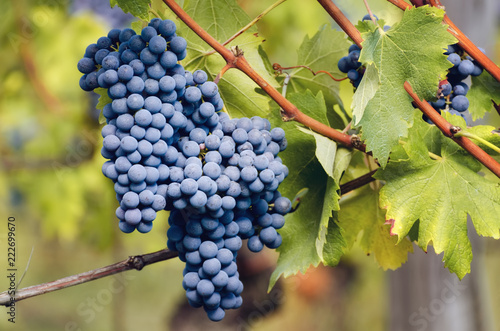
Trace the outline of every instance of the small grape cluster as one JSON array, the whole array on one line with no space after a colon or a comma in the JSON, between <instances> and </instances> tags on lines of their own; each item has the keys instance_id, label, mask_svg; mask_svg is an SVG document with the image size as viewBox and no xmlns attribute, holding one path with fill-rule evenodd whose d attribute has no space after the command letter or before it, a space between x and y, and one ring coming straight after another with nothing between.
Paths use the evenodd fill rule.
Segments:
<instances>
[{"instance_id":1,"label":"small grape cluster","mask_svg":"<svg viewBox=\"0 0 500 331\"><path fill-rule=\"evenodd\" d=\"M348 78L356 89L359 85L366 69L359 60L360 53L361 49L355 43L349 47L347 56L341 58L338 63L338 68L341 72L346 73ZM372 20L369 14L366 14L362 19L362 21ZM382 28L386 31L391 27L386 25ZM378 16L374 15L375 18L378 22Z\"/></svg>"},{"instance_id":2,"label":"small grape cluster","mask_svg":"<svg viewBox=\"0 0 500 331\"><path fill-rule=\"evenodd\" d=\"M454 65L448 72L447 79L440 82L437 101L429 102L434 109L440 113L444 110L452 114L461 116L465 119L464 113L469 109L469 101L466 96L469 89L469 86L463 81L470 76L478 76L483 72L483 68L474 60L465 54L464 53L457 44L449 45L445 53L448 57L447 59ZM432 125L432 121L425 115L422 118Z\"/></svg>"},{"instance_id":3,"label":"small grape cluster","mask_svg":"<svg viewBox=\"0 0 500 331\"><path fill-rule=\"evenodd\" d=\"M291 202L277 191L279 185L288 174L288 169L277 155L286 148L285 132L280 128L271 129L269 121L260 117L233 119L221 116L222 129L217 129L207 136L203 130L193 129L188 137L181 138L178 145L182 152L177 155L183 160L170 159L172 183L168 186L167 199L173 208L169 218L170 227L167 233L169 249L178 251L180 259L186 262L183 285L190 304L195 307L204 307L209 318L214 321L219 321L224 317L226 309L238 308L242 302L240 295L243 287L238 274L236 264L237 251L242 247L242 239L248 239L247 245L252 252L259 252L265 246L273 249L279 247L283 239L276 230L282 227L285 221L284 216L291 210Z\"/></svg>"},{"instance_id":4,"label":"small grape cluster","mask_svg":"<svg viewBox=\"0 0 500 331\"><path fill-rule=\"evenodd\" d=\"M186 263L183 283L189 303L195 307L204 307L210 320L219 321L224 317L226 309L238 308L242 304L241 293L243 289L236 266L236 256L245 238L250 251L259 252L266 246L275 250L283 241L277 230L284 226L285 216L291 209L291 201L279 193L278 187L288 174L288 169L277 154L287 147L284 129L272 128L269 120L258 117L233 119L221 111L224 106L216 84L210 81L204 70L186 71L178 61L186 57L186 40L176 35L176 27L173 21L154 19L138 35L131 29L111 30L107 36L88 46L84 56L78 63L78 68L83 74L79 84L83 90L90 91L100 87L106 89L112 101L102 109L107 123L102 129L103 143L101 154L107 159L102 168L104 175L113 180L117 199L120 204L116 211L120 229L127 234L136 230L143 233L150 231L157 212L164 209L170 211L167 247L178 252L180 259Z\"/></svg>"},{"instance_id":5,"label":"small grape cluster","mask_svg":"<svg viewBox=\"0 0 500 331\"><path fill-rule=\"evenodd\" d=\"M347 76L350 80L354 87L358 87L362 79L365 69L362 65L362 63L358 61L359 59L361 49L355 44L354 44L349 47L349 52L348 56L343 57L339 60L338 65L339 70L344 73L347 73Z\"/></svg>"}]
</instances>

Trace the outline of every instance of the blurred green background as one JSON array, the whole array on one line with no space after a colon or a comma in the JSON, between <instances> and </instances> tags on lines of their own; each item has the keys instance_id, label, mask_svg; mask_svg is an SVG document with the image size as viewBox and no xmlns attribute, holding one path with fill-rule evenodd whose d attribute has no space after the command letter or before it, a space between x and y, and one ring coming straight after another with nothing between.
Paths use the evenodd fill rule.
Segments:
<instances>
[{"instance_id":1,"label":"blurred green background","mask_svg":"<svg viewBox=\"0 0 500 331\"><path fill-rule=\"evenodd\" d=\"M153 231L146 235L136 233L125 235L119 231L114 211L117 205L111 182L101 174L101 169L99 112L95 108L98 99L79 89L76 65L87 45L94 42L111 28L127 26L134 19L117 8L110 9L107 1L11 0L2 3L0 21L0 291L7 289L7 217L16 217L18 280L33 250L32 259L21 287L42 283L110 264L134 255L163 249L166 241L167 214L160 213ZM268 250L257 257L242 253L241 271L245 284L245 306L240 310L228 313L224 323L209 323L201 310L187 308L181 283L183 264L176 259L149 266L140 272L132 271L19 302L17 306L16 324L9 323L3 306L0 315L0 330L198 330L384 330L393 329L390 314L403 297L391 288L391 272L384 273L369 256L356 249L335 268L320 267L280 282L272 293L266 294L268 278L278 256ZM260 33L267 39L263 45L272 61L286 66L295 62L295 52L306 34L313 35L319 27L331 20L316 1L288 0L264 18L259 25ZM481 284L490 294L483 303L491 311L483 311L484 316L496 316L496 325L500 325L499 283L495 276L500 269L498 242L483 239L479 255ZM380 0L370 2L377 15L392 24L401 14L397 9ZM365 14L362 2L336 1L354 23ZM240 0L240 4L251 17L255 17L274 1ZM485 48L498 60L498 37L493 37Z\"/></svg>"}]
</instances>

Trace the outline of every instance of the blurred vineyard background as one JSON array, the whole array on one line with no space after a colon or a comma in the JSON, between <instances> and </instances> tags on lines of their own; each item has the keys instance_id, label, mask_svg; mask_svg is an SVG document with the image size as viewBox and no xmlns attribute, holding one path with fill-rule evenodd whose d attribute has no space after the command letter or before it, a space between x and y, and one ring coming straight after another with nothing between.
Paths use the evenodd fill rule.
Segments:
<instances>
[{"instance_id":1,"label":"blurred vineyard background","mask_svg":"<svg viewBox=\"0 0 500 331\"><path fill-rule=\"evenodd\" d=\"M129 256L163 249L166 241L167 215L160 213L153 231L146 235L135 233L127 235L120 233L114 213L117 204L111 184L101 173L99 112L95 108L98 99L80 90L78 84L80 74L75 67L87 45L94 42L111 28L128 26L134 18L117 8L110 9L107 0L14 0L2 2L0 18L0 292L7 288L6 269L6 246L7 217L16 217L17 267L24 270L33 248L31 263L20 287L42 283L116 262ZM3 307L0 317L0 330L202 330L429 330L433 330L463 316L459 306L464 299L476 309L469 324L460 323L453 330L497 330L500 326L500 243L482 238L474 247L475 261L473 268L474 281L467 276L463 286L456 288L455 300L433 312L432 305L448 282L455 282L432 252L411 254L409 263L397 272L383 272L371 258L357 248L335 268L320 267L280 282L271 293L266 294L268 280L277 256L268 250L260 255L241 254L240 270L245 286L243 309L229 312L223 324L209 323L203 312L188 308L181 285L183 264L176 259L149 266L140 272L133 271L23 301L17 304L16 324L9 323ZM267 39L263 46L272 62L295 63L296 51L306 34L312 35L330 19L316 1L288 0L264 18L259 25L260 33ZM499 25L500 7L495 1L466 1L472 10L449 0L450 14L464 30L498 62L500 53ZM375 13L392 24L402 13L382 0L369 1ZM335 1L354 23L366 13L361 1ZM271 0L256 1L240 0L240 4L251 18L275 2ZM427 304L431 310L427 326L410 325L408 311L417 312ZM412 293L428 293L421 304L414 306ZM498 115L492 114L490 123L499 126ZM422 256L436 266L431 268L421 260ZM399 326L396 313L406 326ZM435 274L444 274L443 278L431 278ZM480 318L479 327L474 318Z\"/></svg>"}]
</instances>

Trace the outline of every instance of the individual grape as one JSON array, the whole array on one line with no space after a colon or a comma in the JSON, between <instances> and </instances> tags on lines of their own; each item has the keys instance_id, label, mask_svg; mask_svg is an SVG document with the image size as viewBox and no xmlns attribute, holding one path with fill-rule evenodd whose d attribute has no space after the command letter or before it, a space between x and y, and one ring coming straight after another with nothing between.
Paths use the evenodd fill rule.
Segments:
<instances>
[{"instance_id":1,"label":"individual grape","mask_svg":"<svg viewBox=\"0 0 500 331\"><path fill-rule=\"evenodd\" d=\"M170 42L170 50L175 53L178 54L182 53L186 48L187 47L187 43L185 39L177 36L178 37L173 37Z\"/></svg>"},{"instance_id":2,"label":"individual grape","mask_svg":"<svg viewBox=\"0 0 500 331\"><path fill-rule=\"evenodd\" d=\"M204 83L200 86L200 88L201 92L204 97L208 98L212 98L216 96L218 92L218 88L216 84L213 82L208 81Z\"/></svg>"},{"instance_id":3,"label":"individual grape","mask_svg":"<svg viewBox=\"0 0 500 331\"><path fill-rule=\"evenodd\" d=\"M161 79L166 74L166 70L163 67L159 62L157 62L147 68L147 73L150 78L157 80ZM158 83L159 82L155 83L158 84ZM157 90L156 93L158 92Z\"/></svg>"},{"instance_id":4,"label":"individual grape","mask_svg":"<svg viewBox=\"0 0 500 331\"><path fill-rule=\"evenodd\" d=\"M160 22L159 23L157 30L165 37L169 37L175 34L176 30L176 26L174 22L170 20L167 19Z\"/></svg>"},{"instance_id":5,"label":"individual grape","mask_svg":"<svg viewBox=\"0 0 500 331\"><path fill-rule=\"evenodd\" d=\"M452 103L451 104L452 108L458 111L458 112L462 112L467 110L469 106L469 101L466 96L460 95L458 95L452 99Z\"/></svg>"},{"instance_id":6,"label":"individual grape","mask_svg":"<svg viewBox=\"0 0 500 331\"><path fill-rule=\"evenodd\" d=\"M471 60L466 59L462 61L461 62L458 66L458 71L463 75L467 76L471 75L474 70L474 65Z\"/></svg>"},{"instance_id":7,"label":"individual grape","mask_svg":"<svg viewBox=\"0 0 500 331\"><path fill-rule=\"evenodd\" d=\"M207 197L205 193L201 191L197 191L189 200L190 204L194 207L196 208L200 208L204 206L205 205L207 201Z\"/></svg>"},{"instance_id":8,"label":"individual grape","mask_svg":"<svg viewBox=\"0 0 500 331\"><path fill-rule=\"evenodd\" d=\"M247 243L248 249L253 252L257 253L261 251L263 249L264 245L258 236L254 236L250 237Z\"/></svg>"},{"instance_id":9,"label":"individual grape","mask_svg":"<svg viewBox=\"0 0 500 331\"><path fill-rule=\"evenodd\" d=\"M88 74L92 72L96 69L96 66L94 60L90 58L86 57L84 57L78 62L77 67L80 72L86 74Z\"/></svg>"},{"instance_id":10,"label":"individual grape","mask_svg":"<svg viewBox=\"0 0 500 331\"><path fill-rule=\"evenodd\" d=\"M460 56L456 53L450 53L452 54L448 55L448 61L452 63L455 67L458 67L461 62L461 60Z\"/></svg>"},{"instance_id":11,"label":"individual grape","mask_svg":"<svg viewBox=\"0 0 500 331\"><path fill-rule=\"evenodd\" d=\"M349 59L347 58L349 57L343 57L339 60L338 64L338 68L341 72L345 73L348 73L351 68Z\"/></svg>"},{"instance_id":12,"label":"individual grape","mask_svg":"<svg viewBox=\"0 0 500 331\"><path fill-rule=\"evenodd\" d=\"M191 86L187 88L185 94L184 93L184 98L187 102L194 103L198 102L201 98L201 95L202 93L199 88Z\"/></svg>"},{"instance_id":13,"label":"individual grape","mask_svg":"<svg viewBox=\"0 0 500 331\"><path fill-rule=\"evenodd\" d=\"M131 166L128 171L128 176L131 182L138 183L142 183L146 178L147 174L146 170L143 165L136 164L132 166Z\"/></svg>"},{"instance_id":14,"label":"individual grape","mask_svg":"<svg viewBox=\"0 0 500 331\"><path fill-rule=\"evenodd\" d=\"M347 73L347 76L350 80L355 81L360 77L358 76L360 76L358 71L354 69L350 69Z\"/></svg>"},{"instance_id":15,"label":"individual grape","mask_svg":"<svg viewBox=\"0 0 500 331\"><path fill-rule=\"evenodd\" d=\"M221 172L220 166L217 163L213 162L207 162L203 167L203 173L207 176L214 180L215 180L220 176Z\"/></svg>"},{"instance_id":16,"label":"individual grape","mask_svg":"<svg viewBox=\"0 0 500 331\"><path fill-rule=\"evenodd\" d=\"M205 71L201 70L197 70L193 72L193 79L194 83L198 84L202 84L206 82L208 78L208 77Z\"/></svg>"}]
</instances>

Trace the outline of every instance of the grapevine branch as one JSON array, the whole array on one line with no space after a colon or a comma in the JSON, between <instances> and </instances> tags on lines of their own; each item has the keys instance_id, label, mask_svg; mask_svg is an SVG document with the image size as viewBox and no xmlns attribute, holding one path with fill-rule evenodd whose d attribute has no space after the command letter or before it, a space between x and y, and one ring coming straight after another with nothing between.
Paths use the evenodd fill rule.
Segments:
<instances>
[{"instance_id":1,"label":"grapevine branch","mask_svg":"<svg viewBox=\"0 0 500 331\"><path fill-rule=\"evenodd\" d=\"M461 129L451 125L424 100L420 100L408 82L405 82L404 87L407 92L412 98L415 104L424 114L428 116L437 127L442 131L444 135L450 138L472 155L486 167L492 171L496 176L500 178L500 164L478 146L474 144L471 140L463 136L457 137L453 136ZM346 26L345 33L361 48L362 39L359 31L352 24L345 24L346 16L329 0L317 0L327 11L336 22L341 26ZM401 1L387 0L393 3L401 4ZM410 9L412 5L406 4Z\"/></svg>"},{"instance_id":2,"label":"grapevine branch","mask_svg":"<svg viewBox=\"0 0 500 331\"><path fill-rule=\"evenodd\" d=\"M344 184L340 185L340 189L341 195L347 194L348 193L356 189L376 180L376 179L372 177L375 173L378 170L373 170L368 173Z\"/></svg>"},{"instance_id":3,"label":"grapevine branch","mask_svg":"<svg viewBox=\"0 0 500 331\"><path fill-rule=\"evenodd\" d=\"M75 275L70 276L54 281L17 290L15 294L15 302L36 296L73 286L109 276L129 270L135 269L140 271L145 266L176 257L179 253L166 249L155 252L141 255L132 256L127 259L117 263L93 270ZM7 291L0 293L0 306L9 306L12 304L11 297Z\"/></svg>"},{"instance_id":4,"label":"grapevine branch","mask_svg":"<svg viewBox=\"0 0 500 331\"><path fill-rule=\"evenodd\" d=\"M351 147L366 152L365 145L358 142L358 140L316 120L302 113L298 108L285 98L272 86L253 69L241 53L236 56L229 50L216 40L199 25L173 0L163 0L166 5L193 31L223 57L227 63L232 65L244 73L265 91L283 110L282 116L284 120L294 120L323 135L343 144L348 147Z\"/></svg>"}]
</instances>

